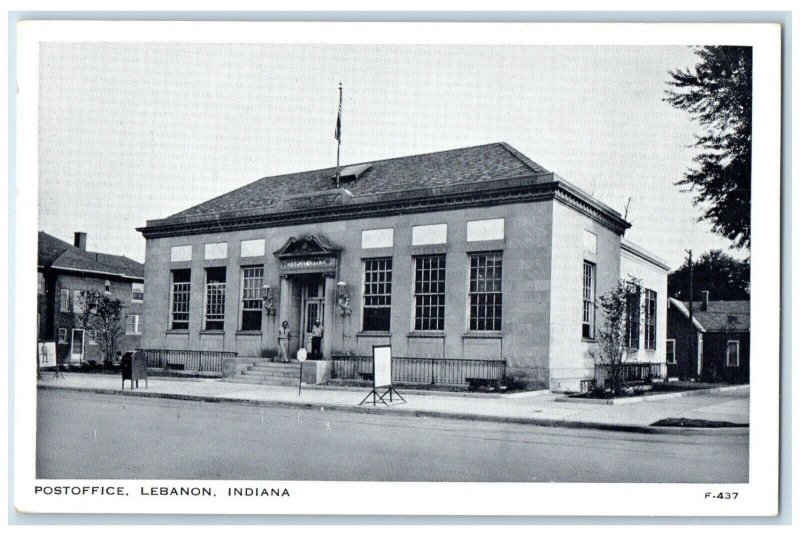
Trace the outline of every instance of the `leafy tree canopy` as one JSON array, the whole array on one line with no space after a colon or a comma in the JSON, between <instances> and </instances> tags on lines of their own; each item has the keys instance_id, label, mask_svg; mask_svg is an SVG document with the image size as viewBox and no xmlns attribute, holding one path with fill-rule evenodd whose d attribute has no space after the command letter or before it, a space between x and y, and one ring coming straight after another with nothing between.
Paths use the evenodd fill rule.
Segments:
<instances>
[{"instance_id":1,"label":"leafy tree canopy","mask_svg":"<svg viewBox=\"0 0 800 536\"><path fill-rule=\"evenodd\" d=\"M694 204L702 207L703 213L700 219L711 223L713 231L731 240L736 248L750 248L751 152L752 122L752 49L748 47L726 46L703 46L695 49L699 62L691 69L670 71L671 80L667 83L672 89L667 90L665 100L676 108L686 111L704 129L704 133L697 136L694 144L700 151L693 160L694 164L676 184L684 187L695 193Z\"/></svg>"},{"instance_id":2,"label":"leafy tree canopy","mask_svg":"<svg viewBox=\"0 0 800 536\"><path fill-rule=\"evenodd\" d=\"M597 346L589 352L594 360L596 367L602 368L607 377L605 383L607 388L616 396L623 387L622 371L625 363L630 354L627 347L632 323L638 326L640 317L643 312L641 297L642 280L630 276L617 282L617 286L603 294L597 300L601 314L602 321L596 332Z\"/></svg>"},{"instance_id":3,"label":"leafy tree canopy","mask_svg":"<svg viewBox=\"0 0 800 536\"><path fill-rule=\"evenodd\" d=\"M699 301L702 297L701 291L709 290L711 300L745 300L750 298L750 259L738 260L719 250L712 250L703 254L694 262L693 273L693 280L694 300ZM688 260L680 267L668 275L668 294L681 300L689 301L689 269Z\"/></svg>"},{"instance_id":4,"label":"leafy tree canopy","mask_svg":"<svg viewBox=\"0 0 800 536\"><path fill-rule=\"evenodd\" d=\"M97 291L84 291L81 296L81 312L77 319L77 323L81 328L94 332L95 338L104 356L104 360L107 365L111 363L124 335L124 315L125 307L119 299L107 296Z\"/></svg>"}]
</instances>

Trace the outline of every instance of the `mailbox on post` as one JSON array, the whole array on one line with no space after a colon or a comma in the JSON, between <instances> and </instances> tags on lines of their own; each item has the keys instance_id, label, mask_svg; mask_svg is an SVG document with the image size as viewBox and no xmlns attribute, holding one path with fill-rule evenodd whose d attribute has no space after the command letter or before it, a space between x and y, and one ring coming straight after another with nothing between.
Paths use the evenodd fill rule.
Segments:
<instances>
[{"instance_id":1,"label":"mailbox on post","mask_svg":"<svg viewBox=\"0 0 800 536\"><path fill-rule=\"evenodd\" d=\"M124 390L124 381L129 379L132 391L135 385L138 389L140 379L144 379L147 387L147 357L145 353L141 351L132 352L128 351L122 357L121 362L122 384Z\"/></svg>"}]
</instances>

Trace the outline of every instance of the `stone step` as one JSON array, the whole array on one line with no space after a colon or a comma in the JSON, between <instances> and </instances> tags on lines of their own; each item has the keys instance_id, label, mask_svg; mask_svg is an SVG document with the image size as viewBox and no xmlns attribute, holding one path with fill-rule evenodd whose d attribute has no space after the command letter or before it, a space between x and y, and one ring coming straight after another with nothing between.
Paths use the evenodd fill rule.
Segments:
<instances>
[{"instance_id":1,"label":"stone step","mask_svg":"<svg viewBox=\"0 0 800 536\"><path fill-rule=\"evenodd\" d=\"M294 378L299 377L300 371L269 371L245 370L240 374L248 377L281 378Z\"/></svg>"},{"instance_id":2,"label":"stone step","mask_svg":"<svg viewBox=\"0 0 800 536\"><path fill-rule=\"evenodd\" d=\"M249 367L243 370L245 371L261 373L266 374L283 374L287 373L292 374L299 374L301 368L281 368L283 369L275 368L267 368L253 367Z\"/></svg>"},{"instance_id":3,"label":"stone step","mask_svg":"<svg viewBox=\"0 0 800 536\"><path fill-rule=\"evenodd\" d=\"M265 378L238 376L225 379L225 382L241 384L262 385L287 386L297 386L299 381L295 378L294 380L285 379Z\"/></svg>"},{"instance_id":4,"label":"stone step","mask_svg":"<svg viewBox=\"0 0 800 536\"><path fill-rule=\"evenodd\" d=\"M258 363L251 365L253 368L276 369L300 369L300 362L288 363L276 363L266 362L264 363Z\"/></svg>"}]
</instances>

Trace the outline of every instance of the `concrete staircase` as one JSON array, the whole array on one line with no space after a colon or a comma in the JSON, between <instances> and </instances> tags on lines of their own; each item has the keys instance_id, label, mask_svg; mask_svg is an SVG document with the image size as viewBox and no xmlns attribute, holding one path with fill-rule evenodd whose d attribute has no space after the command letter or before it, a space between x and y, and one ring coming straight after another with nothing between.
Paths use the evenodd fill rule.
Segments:
<instances>
[{"instance_id":1,"label":"concrete staircase","mask_svg":"<svg viewBox=\"0 0 800 536\"><path fill-rule=\"evenodd\" d=\"M233 376L224 380L225 382L259 385L271 385L294 386L298 385L300 370L300 365L298 361L293 361L289 363L272 362L265 360L259 360L258 362L248 366Z\"/></svg>"}]
</instances>

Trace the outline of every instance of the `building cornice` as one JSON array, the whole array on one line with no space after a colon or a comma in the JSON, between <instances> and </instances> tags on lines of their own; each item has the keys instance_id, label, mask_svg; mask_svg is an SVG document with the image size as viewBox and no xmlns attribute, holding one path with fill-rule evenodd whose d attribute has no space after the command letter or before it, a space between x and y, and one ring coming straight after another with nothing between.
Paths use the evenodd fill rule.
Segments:
<instances>
[{"instance_id":1,"label":"building cornice","mask_svg":"<svg viewBox=\"0 0 800 536\"><path fill-rule=\"evenodd\" d=\"M662 259L645 250L639 246L624 239L621 242L621 250L649 263L665 271L669 272L671 269L669 265Z\"/></svg>"},{"instance_id":2,"label":"building cornice","mask_svg":"<svg viewBox=\"0 0 800 536\"><path fill-rule=\"evenodd\" d=\"M260 212L249 211L148 221L145 227L136 228L147 238L157 238L195 234L215 233L343 220L393 216L418 213L555 200L589 217L621 236L630 225L621 215L577 188L551 174L541 175L531 175L501 180L452 186L351 197L344 195L338 197L339 203L315 206L313 195L309 196L309 203L306 209L264 211Z\"/></svg>"}]
</instances>

